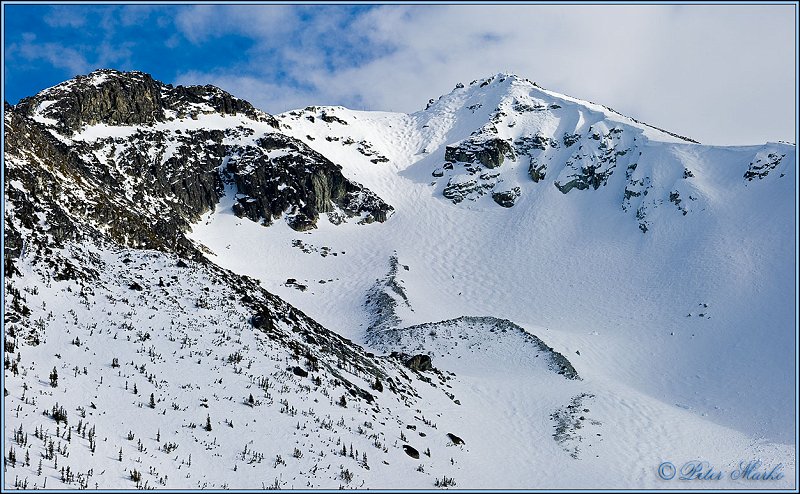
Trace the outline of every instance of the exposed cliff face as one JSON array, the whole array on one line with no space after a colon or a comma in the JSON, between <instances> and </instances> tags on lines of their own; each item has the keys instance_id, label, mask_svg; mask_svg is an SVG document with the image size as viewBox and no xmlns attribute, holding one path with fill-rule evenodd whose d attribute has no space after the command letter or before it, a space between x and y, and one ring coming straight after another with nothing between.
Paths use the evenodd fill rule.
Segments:
<instances>
[{"instance_id":1,"label":"exposed cliff face","mask_svg":"<svg viewBox=\"0 0 800 494\"><path fill-rule=\"evenodd\" d=\"M16 108L21 114L53 124L61 133L68 135L78 131L84 126L102 123L109 125L148 125L187 117L196 118L198 114L215 113L230 115L242 114L254 120L277 126L274 118L255 108L249 103L213 86L177 86L167 85L155 80L148 74L140 72L121 72L113 70L99 70L85 76L80 76L43 91L36 95L20 101Z\"/></svg>"},{"instance_id":2,"label":"exposed cliff face","mask_svg":"<svg viewBox=\"0 0 800 494\"><path fill-rule=\"evenodd\" d=\"M163 161L150 159L152 151L164 148L164 135L143 131L135 133L126 143L109 138L90 142L76 141L68 144L63 142L41 124L7 107L5 126L6 178L5 189L9 207L5 218L8 243L12 247L5 252L6 258L18 256L22 248L18 227L23 228L34 237L43 236L41 243L59 247L70 241L109 241L131 247L173 251L187 255L197 252L183 234L199 214L217 203L222 184L210 163L220 161L224 148L205 145L209 134L203 132L187 133L181 146L185 150ZM206 152L194 153L202 141Z\"/></svg>"},{"instance_id":3,"label":"exposed cliff face","mask_svg":"<svg viewBox=\"0 0 800 494\"><path fill-rule=\"evenodd\" d=\"M285 212L288 216L289 225L296 230L301 231L313 228L320 214L325 212L333 223L341 223L347 217L362 215L361 222L385 221L392 208L367 189L345 178L341 172L341 168L303 143L281 134L273 133L258 139L255 145L234 149L227 163L227 170L232 173L239 194L234 209L235 214L268 224Z\"/></svg>"},{"instance_id":4,"label":"exposed cliff face","mask_svg":"<svg viewBox=\"0 0 800 494\"><path fill-rule=\"evenodd\" d=\"M511 146L507 141L497 138L489 138L487 139L470 139L462 142L455 146L447 146L445 152L445 160L449 162L478 162L487 168L496 168L502 165L505 157L508 156L513 159L514 152Z\"/></svg>"}]
</instances>

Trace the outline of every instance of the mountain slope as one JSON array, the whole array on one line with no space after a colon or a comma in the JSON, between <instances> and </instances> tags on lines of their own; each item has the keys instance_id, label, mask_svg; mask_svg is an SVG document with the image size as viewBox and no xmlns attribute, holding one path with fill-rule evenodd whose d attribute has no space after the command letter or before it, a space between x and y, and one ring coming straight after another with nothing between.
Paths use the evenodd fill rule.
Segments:
<instances>
[{"instance_id":1,"label":"mountain slope","mask_svg":"<svg viewBox=\"0 0 800 494\"><path fill-rule=\"evenodd\" d=\"M372 479L389 469L381 458L407 458L401 446L390 442L404 420L415 420L405 412L419 399L418 386L430 386L396 359L376 357L312 321L306 315L260 288L254 280L219 268L205 259L201 250L183 235L188 225L224 191L241 185L253 173L263 180L276 173L284 184L312 182L329 195L315 198L316 211L342 200L350 201L339 220L360 213L371 219L364 204L388 210L375 195L338 175L338 167L291 138L268 132L259 137L264 158L246 156L259 151L224 142L224 131L212 128L218 113L210 112L211 128L177 117L171 129L158 129L159 123L112 125L118 107L92 126L66 130L54 123L39 123L22 108L6 107L6 170L5 339L6 487L223 487L228 485L302 487L347 485ZM140 80L140 74L107 73L132 101L142 99L126 79ZM274 461L275 476L240 472L237 466L263 467ZM436 451L442 433L413 443ZM411 474L416 466L409 462L390 471L401 476ZM361 454L341 454L342 441L359 446ZM425 403L450 399L433 389ZM250 441L233 432L234 427L248 427ZM275 442L252 442L267 433ZM330 177L344 193L326 187ZM238 168L221 166L236 158ZM294 166L289 178L279 173ZM184 145L164 145L174 139ZM367 448L375 465L368 465Z\"/></svg>"},{"instance_id":2,"label":"mountain slope","mask_svg":"<svg viewBox=\"0 0 800 494\"><path fill-rule=\"evenodd\" d=\"M702 459L729 473L753 458L785 474L769 487L794 487L794 347L791 263L796 232L786 228L796 191L794 146L707 147L505 73L460 86L414 115L315 106L272 117L217 88L164 86L143 73L97 71L6 107L6 433L7 487L329 488L490 487L527 488L675 488L656 474L660 462ZM746 487L754 484L728 478L707 487ZM63 452L50 454L49 440ZM56 368L57 387L47 378Z\"/></svg>"},{"instance_id":3,"label":"mountain slope","mask_svg":"<svg viewBox=\"0 0 800 494\"><path fill-rule=\"evenodd\" d=\"M456 89L424 110L411 115L351 111L338 107L317 107L280 114L281 130L302 139L394 205L398 212L387 224L366 232L322 228L308 243L347 255L320 257L290 248L296 237L282 229L263 237L220 214L209 217L211 224L196 226L193 236L209 246L222 264L251 274L325 324L355 339L362 338L370 317L351 293L368 293L375 280L385 276L387 260L395 253L410 268L405 287L413 311L407 310L401 324L417 324L469 315L493 315L549 333L548 341L566 354L582 351L575 366L587 365L589 374L606 375L673 404L680 403L725 425L782 442L792 442L793 378L784 371L792 366L795 345L791 266L795 232L784 227L793 217L795 147L775 142L761 146L719 147L698 145L586 103L551 93L513 76L498 76ZM448 150L484 137L488 132L509 143L514 157L491 169L477 159L470 162L447 160ZM487 191L454 204L443 195L448 183L463 177L505 192L512 183L521 193L508 210L497 204ZM284 258L281 267L251 265L246 261L257 251ZM287 278L308 281L337 280L302 292L284 284ZM732 375L753 394L743 407L741 394L728 392ZM537 183L530 175L530 161L547 162L548 170ZM217 232L234 230L242 241L228 249ZM489 121L498 107L509 108L497 123ZM542 110L512 109L527 95L528 106ZM604 172L596 166L613 149ZM709 348L726 358L708 361ZM739 376L742 361L750 363L746 376ZM588 187L563 187L574 179ZM517 143L547 143L546 149ZM483 180L480 175L500 172L500 176ZM757 175L756 170L770 168L768 175Z\"/></svg>"}]
</instances>

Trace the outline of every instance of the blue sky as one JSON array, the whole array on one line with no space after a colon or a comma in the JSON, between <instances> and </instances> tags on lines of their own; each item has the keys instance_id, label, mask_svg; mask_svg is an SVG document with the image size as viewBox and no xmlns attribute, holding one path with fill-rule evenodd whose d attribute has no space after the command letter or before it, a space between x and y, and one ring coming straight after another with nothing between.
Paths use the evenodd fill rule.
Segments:
<instances>
[{"instance_id":1,"label":"blue sky","mask_svg":"<svg viewBox=\"0 0 800 494\"><path fill-rule=\"evenodd\" d=\"M286 44L313 43L316 57L321 65L331 70L366 62L382 53L381 47L358 42L357 37L336 37L332 31L346 29L347 25L372 7L296 6L288 10L283 6L236 7L177 5L58 5L7 5L5 12L5 98L12 102L71 77L104 67L147 72L166 82L178 81L186 73L215 73L257 75L290 87L304 88L304 81L295 78L287 64L291 63L283 52ZM305 32L305 26L313 26L318 30L313 33ZM261 66L256 70L254 60ZM324 24L324 31L317 29Z\"/></svg>"},{"instance_id":2,"label":"blue sky","mask_svg":"<svg viewBox=\"0 0 800 494\"><path fill-rule=\"evenodd\" d=\"M12 103L71 77L100 67L144 71L165 82L176 84L215 84L271 113L314 104L340 105L361 109L413 112L459 83L501 72L512 72L559 92L601 103L649 123L713 144L748 144L777 139L795 141L796 75L796 7L792 5L640 6L586 5L223 5L70 5L17 5L4 2L4 98Z\"/></svg>"}]
</instances>

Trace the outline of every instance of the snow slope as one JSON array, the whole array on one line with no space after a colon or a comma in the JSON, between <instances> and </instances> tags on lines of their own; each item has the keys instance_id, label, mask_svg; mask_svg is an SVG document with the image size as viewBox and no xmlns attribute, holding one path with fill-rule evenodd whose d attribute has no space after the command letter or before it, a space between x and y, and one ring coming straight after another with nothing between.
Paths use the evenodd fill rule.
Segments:
<instances>
[{"instance_id":1,"label":"snow slope","mask_svg":"<svg viewBox=\"0 0 800 494\"><path fill-rule=\"evenodd\" d=\"M177 115L147 124L97 123L71 134L57 127L58 103L41 104L32 117L64 145L96 150L92 163L126 177L117 146L141 132L168 136L151 158L164 164L181 155L177 134L225 132L215 169L223 186L218 203L192 223L189 237L213 264L191 262L181 268L177 254L99 241L55 250L53 265L28 243L22 250L5 300L26 306L39 344L13 337L20 358L6 368L5 445L16 448L16 464L5 471L4 486L48 487L287 488L430 488L445 485L458 488L796 488L794 252L795 146L779 143L742 147L705 146L625 117L607 108L548 91L514 75L500 74L455 89L414 114L352 111L341 107L310 107L277 116L215 113L210 105L195 116ZM395 209L384 223L332 222L324 215L306 232L291 228L290 210L268 226L233 213L241 198L226 166L235 153L274 131L304 142ZM720 481L663 481L657 468L667 460L679 466L697 459L727 473ZM141 197L142 179L121 179L120 204L140 199L144 218L155 218L177 198ZM53 241L50 210L37 206L38 227L20 220L27 210L12 208L11 223L20 231ZM783 477L771 482L729 478L749 460L761 460L760 471L778 467ZM63 258L86 268L97 277L90 286L52 274ZM284 317L273 334L254 323L253 296ZM70 432L69 453L45 458L40 476L37 465L57 427L62 444ZM7 182L6 195L36 199L29 182ZM96 426L96 452L74 428L78 419ZM42 413L57 403L69 412L69 430ZM98 193L69 182L66 204ZM430 355L433 370L409 370L408 356ZM11 160L11 166L49 166L31 154ZM81 476L62 482L59 469L67 464ZM347 349L352 366L328 348ZM58 388L47 380L54 365L58 371ZM21 426L30 437L21 445L15 432ZM375 390L374 375L383 376L383 391ZM32 465L20 465L28 448ZM356 390L369 390L373 403Z\"/></svg>"},{"instance_id":2,"label":"snow slope","mask_svg":"<svg viewBox=\"0 0 800 494\"><path fill-rule=\"evenodd\" d=\"M304 109L279 116L282 131L299 138L344 167L345 173L393 204L398 212L385 224L363 229L322 225L311 234L300 235L282 226L265 231L228 213L224 202L194 229L194 238L212 248L214 262L259 278L265 287L306 311L317 320L354 340L363 341L370 318L363 308L365 294L387 271L392 254L410 268L399 272L409 304L397 307L403 325L421 324L469 315L501 317L519 324L569 357L582 376L595 382L602 400L632 400L630 405L659 404L665 414L678 414L704 428L725 427L724 441L710 433L693 442L697 452L725 451L730 457L742 456L734 436L783 446L787 462L793 464L795 400L793 367L795 348L792 260L796 249L793 212L796 177L794 146L776 143L744 147L711 147L689 142L586 103L542 90L515 77L497 77L458 89L413 115L361 112L334 107ZM560 109L507 115L494 125L503 139L537 134L560 142L564 134L580 134L578 146L587 146L586 130L603 135L622 128L622 148L635 148L637 166L631 175L620 162L603 187L563 192L553 185L565 176L566 146L534 155L553 159L547 178L536 184L527 175L527 163L519 159L500 165L502 179L523 189L518 201L511 209L500 208L487 195L455 205L442 196L442 182L431 174L444 163L445 146L480 134L496 110L527 99L529 105ZM744 179L752 165L774 153L785 155L763 179ZM679 446L668 434L663 444L643 428L637 437L654 441L651 452L667 456ZM342 144L347 140L366 143L388 162L374 162L352 145ZM291 277L310 287L302 292L284 282ZM625 189L634 191L637 184L650 193L626 198ZM648 229L643 234L636 211L645 211ZM670 191L681 194L683 205L669 201ZM291 245L298 240L311 247L309 254ZM320 121L323 112L347 123ZM652 469L658 462L648 458L637 465ZM320 256L322 247L340 254ZM256 261L280 257L281 263Z\"/></svg>"}]
</instances>

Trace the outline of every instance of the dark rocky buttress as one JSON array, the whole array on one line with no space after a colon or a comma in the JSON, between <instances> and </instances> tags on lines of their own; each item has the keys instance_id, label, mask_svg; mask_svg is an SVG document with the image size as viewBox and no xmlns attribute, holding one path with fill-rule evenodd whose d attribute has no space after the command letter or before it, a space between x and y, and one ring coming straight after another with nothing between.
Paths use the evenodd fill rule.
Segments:
<instances>
[{"instance_id":1,"label":"dark rocky buttress","mask_svg":"<svg viewBox=\"0 0 800 494\"><path fill-rule=\"evenodd\" d=\"M392 208L371 191L343 176L340 167L300 141L281 134L273 133L258 139L256 145L233 150L226 169L233 175L239 195L234 206L235 215L268 224L286 212L291 228L301 231L313 228L320 214L327 213L332 221L340 222L345 219L337 214L336 207L347 217L363 215L362 223L384 222Z\"/></svg>"}]
</instances>

